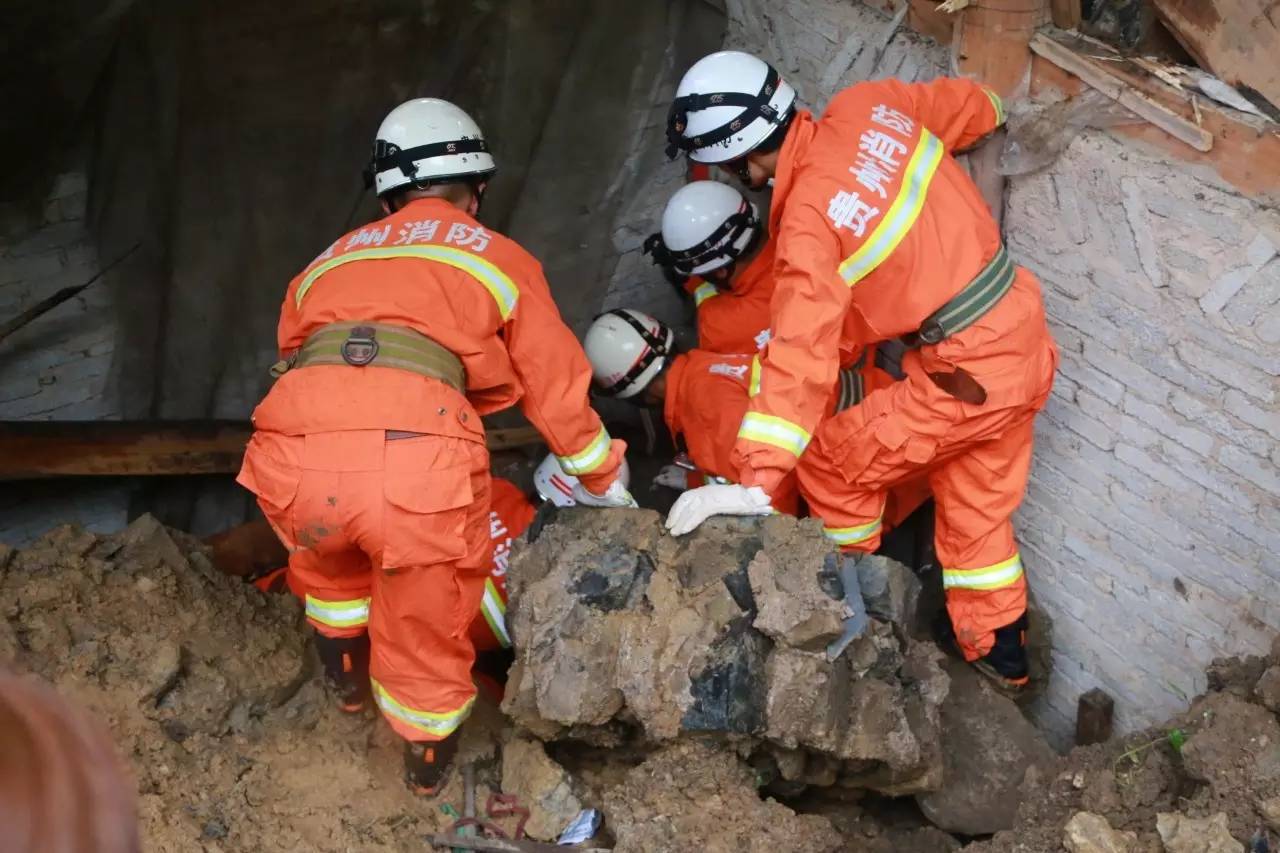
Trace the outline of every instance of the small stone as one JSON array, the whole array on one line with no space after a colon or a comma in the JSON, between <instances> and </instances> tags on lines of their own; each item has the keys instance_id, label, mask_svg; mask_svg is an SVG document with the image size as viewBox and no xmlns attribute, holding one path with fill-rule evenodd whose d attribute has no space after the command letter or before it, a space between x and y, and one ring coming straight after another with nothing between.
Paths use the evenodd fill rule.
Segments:
<instances>
[{"instance_id":1,"label":"small stone","mask_svg":"<svg viewBox=\"0 0 1280 853\"><path fill-rule=\"evenodd\" d=\"M1274 713L1280 713L1280 664L1270 667L1264 672L1257 682L1254 688L1254 694L1258 701Z\"/></svg>"},{"instance_id":2,"label":"small stone","mask_svg":"<svg viewBox=\"0 0 1280 853\"><path fill-rule=\"evenodd\" d=\"M137 579L135 586L139 593L146 594L156 589L157 585L156 581L149 577L144 576Z\"/></svg>"},{"instance_id":3,"label":"small stone","mask_svg":"<svg viewBox=\"0 0 1280 853\"><path fill-rule=\"evenodd\" d=\"M1076 772L1071 780L1072 787L1079 790L1084 788L1086 783L1086 775L1082 772Z\"/></svg>"},{"instance_id":4,"label":"small stone","mask_svg":"<svg viewBox=\"0 0 1280 853\"><path fill-rule=\"evenodd\" d=\"M1261 799L1257 804L1257 811L1270 829L1276 832L1280 832L1280 796L1276 796L1266 799Z\"/></svg>"},{"instance_id":5,"label":"small stone","mask_svg":"<svg viewBox=\"0 0 1280 853\"><path fill-rule=\"evenodd\" d=\"M1231 836L1228 827L1228 817L1223 811L1207 818L1193 819L1181 813L1161 813L1157 815L1157 830L1164 845L1166 853L1240 853L1242 845Z\"/></svg>"},{"instance_id":6,"label":"small stone","mask_svg":"<svg viewBox=\"0 0 1280 853\"><path fill-rule=\"evenodd\" d=\"M1062 843L1064 848L1071 853L1130 853L1136 845L1137 837L1135 832L1123 832L1113 829L1104 817L1088 812L1078 812L1065 824Z\"/></svg>"},{"instance_id":7,"label":"small stone","mask_svg":"<svg viewBox=\"0 0 1280 853\"><path fill-rule=\"evenodd\" d=\"M575 794L570 776L560 765L548 757L542 744L530 738L513 737L504 744L502 750L502 788L505 793L515 793L531 813L525 829L530 837L546 841L555 840L584 806Z\"/></svg>"}]
</instances>

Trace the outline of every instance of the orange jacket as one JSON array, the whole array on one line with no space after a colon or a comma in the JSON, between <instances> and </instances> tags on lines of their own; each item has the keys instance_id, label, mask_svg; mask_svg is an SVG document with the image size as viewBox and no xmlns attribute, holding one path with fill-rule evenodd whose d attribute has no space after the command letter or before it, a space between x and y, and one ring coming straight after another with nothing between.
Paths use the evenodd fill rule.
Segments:
<instances>
[{"instance_id":1,"label":"orange jacket","mask_svg":"<svg viewBox=\"0 0 1280 853\"><path fill-rule=\"evenodd\" d=\"M834 96L820 122L805 110L798 113L779 155L769 227L777 242L772 338L761 357L760 382L738 433L733 459L738 481L770 490L793 467L820 422L838 367L849 364L863 346L916 330L924 319L964 288L996 253L1000 234L980 193L949 152L968 147L1003 123L1003 109L997 96L970 80L942 79L930 83L910 84L892 80L857 84ZM965 331L932 349L964 362Z\"/></svg>"},{"instance_id":2,"label":"orange jacket","mask_svg":"<svg viewBox=\"0 0 1280 853\"><path fill-rule=\"evenodd\" d=\"M699 277L692 277L686 281L686 290L694 297L700 350L722 353L751 353L760 349L767 340L770 321L770 303L773 292L774 241L766 240L754 258L737 272L728 290L722 290L714 284Z\"/></svg>"},{"instance_id":3,"label":"orange jacket","mask_svg":"<svg viewBox=\"0 0 1280 853\"><path fill-rule=\"evenodd\" d=\"M510 239L486 229L466 213L439 199L421 199L378 221L343 236L306 267L288 286L279 323L278 342L282 358L297 349L314 330L332 322L364 320L410 327L438 342L461 359L466 371L466 401L441 382L394 368L324 365L289 371L277 381L253 415L256 428L290 434L362 429L404 430L484 441L480 416L517 404L570 472L592 491L603 492L615 477L626 444L611 439L587 399L592 371L577 340L561 320L538 262Z\"/></svg>"}]
</instances>

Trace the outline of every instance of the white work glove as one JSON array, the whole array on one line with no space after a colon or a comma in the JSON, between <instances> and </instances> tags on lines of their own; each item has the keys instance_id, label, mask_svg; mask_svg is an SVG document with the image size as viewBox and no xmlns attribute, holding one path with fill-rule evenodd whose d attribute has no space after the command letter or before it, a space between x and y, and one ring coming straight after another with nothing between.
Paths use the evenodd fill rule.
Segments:
<instances>
[{"instance_id":1,"label":"white work glove","mask_svg":"<svg viewBox=\"0 0 1280 853\"><path fill-rule=\"evenodd\" d=\"M614 479L603 495L597 495L590 492L579 482L575 483L573 489L573 498L577 504L587 506L601 508L628 507L635 508L637 504L620 479Z\"/></svg>"},{"instance_id":2,"label":"white work glove","mask_svg":"<svg viewBox=\"0 0 1280 853\"><path fill-rule=\"evenodd\" d=\"M653 486L661 486L681 491L688 489L688 470L676 464L671 464L663 467L653 479Z\"/></svg>"},{"instance_id":3,"label":"white work glove","mask_svg":"<svg viewBox=\"0 0 1280 853\"><path fill-rule=\"evenodd\" d=\"M759 486L747 487L735 485L707 485L686 492L677 499L666 519L666 529L674 536L684 535L694 530L709 517L717 515L733 515L746 516L767 515L772 512L769 496Z\"/></svg>"}]
</instances>

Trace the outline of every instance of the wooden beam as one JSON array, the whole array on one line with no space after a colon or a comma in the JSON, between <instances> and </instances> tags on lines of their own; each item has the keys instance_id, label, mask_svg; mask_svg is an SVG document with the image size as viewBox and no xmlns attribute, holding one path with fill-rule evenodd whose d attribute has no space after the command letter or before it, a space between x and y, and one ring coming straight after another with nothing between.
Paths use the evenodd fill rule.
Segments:
<instances>
[{"instance_id":1,"label":"wooden beam","mask_svg":"<svg viewBox=\"0 0 1280 853\"><path fill-rule=\"evenodd\" d=\"M149 476L237 474L253 427L246 421L159 422L93 421L75 422L23 421L0 423L0 481L39 479L63 476ZM533 426L487 430L487 447L495 451L542 443L541 437Z\"/></svg>"},{"instance_id":2,"label":"wooden beam","mask_svg":"<svg viewBox=\"0 0 1280 853\"><path fill-rule=\"evenodd\" d=\"M1016 99L1026 95L1029 85L1031 55L1028 45L1036 29L1049 22L1049 0L983 0L971 4L962 11L953 48L954 61L958 71L981 81L1006 99Z\"/></svg>"},{"instance_id":3,"label":"wooden beam","mask_svg":"<svg viewBox=\"0 0 1280 853\"><path fill-rule=\"evenodd\" d=\"M1280 107L1280 12L1275 0L1152 0L1156 13L1172 33L1200 65L1233 86L1246 86L1256 91L1276 106Z\"/></svg>"},{"instance_id":4,"label":"wooden beam","mask_svg":"<svg viewBox=\"0 0 1280 853\"><path fill-rule=\"evenodd\" d=\"M1080 25L1082 18L1081 0L1051 0L1051 13L1053 24L1057 27L1063 29L1075 29Z\"/></svg>"},{"instance_id":5,"label":"wooden beam","mask_svg":"<svg viewBox=\"0 0 1280 853\"><path fill-rule=\"evenodd\" d=\"M1213 170L1220 178L1249 196L1280 204L1280 138L1275 125L1219 106L1203 96L1194 105L1191 93L1169 86L1130 63L1118 61L1107 63L1113 74L1121 77L1131 86L1191 123L1196 124L1213 137L1212 149L1204 153L1173 139L1162 129L1143 122L1112 127L1108 132L1119 137L1143 142L1178 160ZM1033 98L1051 100L1078 95L1087 87L1081 80L1044 58L1036 57L1033 63L1031 94Z\"/></svg>"},{"instance_id":6,"label":"wooden beam","mask_svg":"<svg viewBox=\"0 0 1280 853\"><path fill-rule=\"evenodd\" d=\"M1213 135L1192 121L1185 119L1153 99L1137 91L1134 87L1093 61L1043 34L1036 34L1029 45L1033 51L1119 103L1175 138L1199 151L1206 152L1213 148Z\"/></svg>"}]
</instances>

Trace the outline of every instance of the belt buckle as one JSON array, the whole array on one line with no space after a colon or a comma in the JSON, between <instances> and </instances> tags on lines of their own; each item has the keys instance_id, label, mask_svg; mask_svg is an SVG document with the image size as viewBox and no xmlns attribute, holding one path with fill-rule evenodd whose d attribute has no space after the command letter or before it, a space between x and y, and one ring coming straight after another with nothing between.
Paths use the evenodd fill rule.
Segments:
<instances>
[{"instance_id":1,"label":"belt buckle","mask_svg":"<svg viewBox=\"0 0 1280 853\"><path fill-rule=\"evenodd\" d=\"M925 344L936 345L946 338L946 334L945 329L937 320L930 318L922 324L917 334L920 341Z\"/></svg>"},{"instance_id":2,"label":"belt buckle","mask_svg":"<svg viewBox=\"0 0 1280 853\"><path fill-rule=\"evenodd\" d=\"M348 337L341 346L341 356L346 363L353 366L365 366L372 362L377 356L379 349L375 329L371 327L357 326L350 331Z\"/></svg>"}]
</instances>

